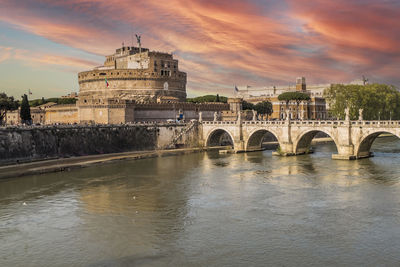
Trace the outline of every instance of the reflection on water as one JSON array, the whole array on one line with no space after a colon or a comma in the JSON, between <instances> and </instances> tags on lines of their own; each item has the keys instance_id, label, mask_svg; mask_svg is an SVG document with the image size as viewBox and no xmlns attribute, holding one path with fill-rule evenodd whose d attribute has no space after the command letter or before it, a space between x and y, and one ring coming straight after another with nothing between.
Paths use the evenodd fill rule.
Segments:
<instances>
[{"instance_id":1,"label":"reflection on water","mask_svg":"<svg viewBox=\"0 0 400 267\"><path fill-rule=\"evenodd\" d=\"M228 154L208 153L113 163L69 172L27 177L0 181L0 266L109 266L118 265L161 266L197 265L214 266L250 265L255 266L276 265L280 266L319 265L397 265L399 261L400 213L400 142L393 138L381 138L376 141L372 149L377 157L355 161L331 161L331 154L335 149L332 143L315 146L315 154L292 157L273 157L270 151L241 154Z\"/></svg>"}]
</instances>

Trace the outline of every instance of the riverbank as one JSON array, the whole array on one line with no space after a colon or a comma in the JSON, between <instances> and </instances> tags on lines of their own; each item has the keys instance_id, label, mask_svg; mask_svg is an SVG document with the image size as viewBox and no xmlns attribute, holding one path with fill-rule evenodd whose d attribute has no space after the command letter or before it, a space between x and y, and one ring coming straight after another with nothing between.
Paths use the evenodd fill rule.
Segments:
<instances>
[{"instance_id":1,"label":"riverbank","mask_svg":"<svg viewBox=\"0 0 400 267\"><path fill-rule=\"evenodd\" d=\"M100 164L122 160L129 160L162 157L207 151L219 149L223 149L226 147L211 147L207 148L187 148L168 150L161 150L141 151L105 154L55 159L39 161L28 163L0 166L0 179L14 178L23 176L56 172L69 171L73 169L88 167L96 164Z\"/></svg>"},{"instance_id":2,"label":"riverbank","mask_svg":"<svg viewBox=\"0 0 400 267\"><path fill-rule=\"evenodd\" d=\"M230 146L223 147L219 146L218 147L200 148L187 148L168 150L158 150L140 151L104 154L64 158L51 159L11 165L0 166L0 179L12 178L31 175L67 171L74 169L88 167L96 164L100 164L118 161L121 160L131 160L151 158L171 156L184 154L195 153L213 150L230 150ZM316 138L312 140L312 144L325 143L334 141L329 137L323 137L321 138ZM277 146L279 142L265 142L264 144L270 149L274 148L269 146ZM383 134L378 138L393 136L389 134Z\"/></svg>"}]
</instances>

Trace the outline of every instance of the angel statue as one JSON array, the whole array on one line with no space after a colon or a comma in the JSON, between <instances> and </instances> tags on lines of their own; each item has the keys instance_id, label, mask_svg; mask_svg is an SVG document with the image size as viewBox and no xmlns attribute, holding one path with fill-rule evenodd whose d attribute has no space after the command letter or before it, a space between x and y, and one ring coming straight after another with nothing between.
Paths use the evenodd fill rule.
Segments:
<instances>
[{"instance_id":1,"label":"angel statue","mask_svg":"<svg viewBox=\"0 0 400 267\"><path fill-rule=\"evenodd\" d=\"M137 41L138 45L141 46L141 36L136 34L135 34Z\"/></svg>"},{"instance_id":2,"label":"angel statue","mask_svg":"<svg viewBox=\"0 0 400 267\"><path fill-rule=\"evenodd\" d=\"M350 121L350 113L349 115L350 111L348 107L346 107L345 110L345 119L346 121Z\"/></svg>"}]
</instances>

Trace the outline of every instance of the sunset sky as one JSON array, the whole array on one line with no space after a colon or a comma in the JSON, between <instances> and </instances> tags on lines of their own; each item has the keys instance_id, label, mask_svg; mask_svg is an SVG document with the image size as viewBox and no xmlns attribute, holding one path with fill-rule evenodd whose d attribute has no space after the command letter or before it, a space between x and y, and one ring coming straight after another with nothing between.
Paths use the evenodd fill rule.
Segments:
<instances>
[{"instance_id":1,"label":"sunset sky","mask_svg":"<svg viewBox=\"0 0 400 267\"><path fill-rule=\"evenodd\" d=\"M33 92L32 98L59 96L78 90L77 73L103 64L105 55L111 54L123 43L132 44L132 33L141 33L143 46L152 50L172 52L179 61L180 70L188 73L187 89L189 96L217 93L221 95L232 95L234 85L268 86L294 84L296 76L305 76L308 83L341 83L359 79L363 74L373 82L388 83L400 87L400 0L249 0L245 1L225 0L81 0L0 0L0 90L18 97L29 89Z\"/></svg>"}]
</instances>

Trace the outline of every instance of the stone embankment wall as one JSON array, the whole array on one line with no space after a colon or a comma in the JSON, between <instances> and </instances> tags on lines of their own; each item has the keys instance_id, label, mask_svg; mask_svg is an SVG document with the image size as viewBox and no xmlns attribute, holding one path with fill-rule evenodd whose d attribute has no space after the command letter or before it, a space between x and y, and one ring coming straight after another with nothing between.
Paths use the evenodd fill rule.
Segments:
<instances>
[{"instance_id":1,"label":"stone embankment wall","mask_svg":"<svg viewBox=\"0 0 400 267\"><path fill-rule=\"evenodd\" d=\"M131 151L138 151L162 149L166 147L188 126L184 124L131 124L129 125L103 125L83 126L79 125L47 126L21 127L0 127L0 165L52 158L53 158L112 153ZM184 135L175 143L181 147L189 147L198 145L197 136L197 127L193 127L195 128Z\"/></svg>"}]
</instances>

